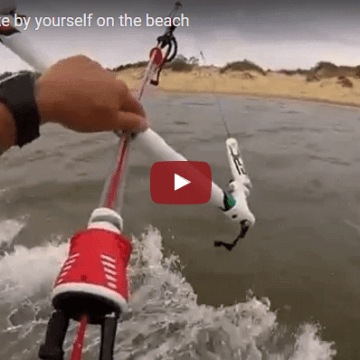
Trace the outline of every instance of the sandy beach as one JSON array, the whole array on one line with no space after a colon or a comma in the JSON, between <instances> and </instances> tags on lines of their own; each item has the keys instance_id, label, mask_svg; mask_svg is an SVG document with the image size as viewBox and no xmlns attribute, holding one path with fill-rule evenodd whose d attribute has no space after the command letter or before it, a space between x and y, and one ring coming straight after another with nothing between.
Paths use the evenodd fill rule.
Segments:
<instances>
[{"instance_id":1,"label":"sandy beach","mask_svg":"<svg viewBox=\"0 0 360 360\"><path fill-rule=\"evenodd\" d=\"M346 81L351 81L352 87L344 86L344 79L337 76L325 78L321 78L317 81L307 81L305 75L296 74L291 76L275 72L269 72L263 75L255 71L228 71L224 73L220 73L219 69L213 68L199 68L188 72L177 72L167 69L162 72L159 86L159 90L169 92L194 93L208 93L229 94L248 95L258 97L281 98L297 99L315 101L341 105L356 106L360 106L360 78L352 77L345 77ZM137 89L140 83L144 69L139 67L138 69L128 69L118 72L120 78L124 80L131 89Z\"/></svg>"}]
</instances>

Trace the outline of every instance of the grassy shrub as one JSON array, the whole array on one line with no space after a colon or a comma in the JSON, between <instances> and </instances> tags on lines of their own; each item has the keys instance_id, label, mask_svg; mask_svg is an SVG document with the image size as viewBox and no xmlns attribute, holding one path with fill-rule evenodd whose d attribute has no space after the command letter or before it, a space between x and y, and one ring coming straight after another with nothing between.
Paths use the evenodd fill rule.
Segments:
<instances>
[{"instance_id":1,"label":"grassy shrub","mask_svg":"<svg viewBox=\"0 0 360 360\"><path fill-rule=\"evenodd\" d=\"M343 87L353 88L353 84L347 77L343 76L339 76L338 79L337 84L339 84Z\"/></svg>"},{"instance_id":2,"label":"grassy shrub","mask_svg":"<svg viewBox=\"0 0 360 360\"><path fill-rule=\"evenodd\" d=\"M123 65L121 65L117 67L111 70L116 72L124 70L129 69L139 68L146 67L148 63L148 61L141 61L134 63L130 63Z\"/></svg>"},{"instance_id":3,"label":"grassy shrub","mask_svg":"<svg viewBox=\"0 0 360 360\"><path fill-rule=\"evenodd\" d=\"M224 73L227 71L256 71L262 75L266 75L266 73L262 68L251 62L245 59L244 61L238 61L230 63L227 64L227 65L220 69L220 73Z\"/></svg>"},{"instance_id":4,"label":"grassy shrub","mask_svg":"<svg viewBox=\"0 0 360 360\"><path fill-rule=\"evenodd\" d=\"M360 66L354 66L356 67L348 66L338 66L329 62L320 62L312 69L311 70L318 76L323 79L327 78L340 77L359 77L360 70Z\"/></svg>"},{"instance_id":5,"label":"grassy shrub","mask_svg":"<svg viewBox=\"0 0 360 360\"><path fill-rule=\"evenodd\" d=\"M299 69L293 70L288 70L282 69L278 71L278 73L283 74L288 76L299 75L308 75L309 71L310 70L306 70L298 68Z\"/></svg>"},{"instance_id":6,"label":"grassy shrub","mask_svg":"<svg viewBox=\"0 0 360 360\"><path fill-rule=\"evenodd\" d=\"M288 70L282 69L277 72L280 74L282 74L287 76L291 76L297 73L296 72L295 70Z\"/></svg>"},{"instance_id":7,"label":"grassy shrub","mask_svg":"<svg viewBox=\"0 0 360 360\"><path fill-rule=\"evenodd\" d=\"M172 71L184 72L188 72L192 70L197 64L198 63L198 59L194 57L192 57L188 59L182 55L178 55L172 62L168 63L165 64L164 68L174 70ZM116 67L117 68L109 69L112 71L117 72L128 69L135 69L139 68L146 67L148 63L148 61L139 61L141 62L134 63L130 63Z\"/></svg>"},{"instance_id":8,"label":"grassy shrub","mask_svg":"<svg viewBox=\"0 0 360 360\"><path fill-rule=\"evenodd\" d=\"M314 68L312 69L314 72L318 72L322 70L324 71L335 72L337 71L338 67L338 66L329 62L318 62Z\"/></svg>"},{"instance_id":9,"label":"grassy shrub","mask_svg":"<svg viewBox=\"0 0 360 360\"><path fill-rule=\"evenodd\" d=\"M166 64L165 68L167 68L177 72L190 72L194 67L195 66L193 62L192 64L187 58L182 55L178 55L173 61L167 64Z\"/></svg>"},{"instance_id":10,"label":"grassy shrub","mask_svg":"<svg viewBox=\"0 0 360 360\"><path fill-rule=\"evenodd\" d=\"M305 69L298 68L296 71L297 74L302 75L307 75L309 72L309 70L305 70Z\"/></svg>"},{"instance_id":11,"label":"grassy shrub","mask_svg":"<svg viewBox=\"0 0 360 360\"><path fill-rule=\"evenodd\" d=\"M320 80L318 76L317 76L313 73L309 73L306 77L306 81L309 82L321 81Z\"/></svg>"},{"instance_id":12,"label":"grassy shrub","mask_svg":"<svg viewBox=\"0 0 360 360\"><path fill-rule=\"evenodd\" d=\"M336 76L339 75L339 67L336 65L329 62L318 62L315 67L311 69L314 73L316 73L318 77L322 79L331 78Z\"/></svg>"},{"instance_id":13,"label":"grassy shrub","mask_svg":"<svg viewBox=\"0 0 360 360\"><path fill-rule=\"evenodd\" d=\"M241 78L245 80L251 80L255 79L255 76L252 75L248 72L244 72L241 74Z\"/></svg>"}]
</instances>

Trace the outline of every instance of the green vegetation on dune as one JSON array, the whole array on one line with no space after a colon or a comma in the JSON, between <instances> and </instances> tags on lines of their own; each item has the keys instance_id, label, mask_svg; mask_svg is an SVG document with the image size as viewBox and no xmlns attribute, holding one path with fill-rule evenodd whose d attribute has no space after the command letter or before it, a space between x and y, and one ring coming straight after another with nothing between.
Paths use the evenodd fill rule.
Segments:
<instances>
[{"instance_id":1,"label":"green vegetation on dune","mask_svg":"<svg viewBox=\"0 0 360 360\"><path fill-rule=\"evenodd\" d=\"M338 66L330 62L322 61L318 62L315 66L309 69L303 69L299 68L295 70L282 69L277 71L273 71L269 69L266 71L259 66L252 62L245 59L242 61L237 61L228 63L217 71L221 74L234 71L237 72L242 72L255 71L264 76L268 73L272 73L272 72L289 76L298 75L305 76L307 81L317 81L334 77L351 77L360 78L360 65L352 67L353 66ZM204 66L199 66L199 58L193 56L188 58L180 54L171 62L165 64L164 68L177 72L190 72L195 69L200 69ZM116 72L128 69L132 69L146 67L149 61L141 61L134 63L130 63L116 67L111 70Z\"/></svg>"},{"instance_id":2,"label":"green vegetation on dune","mask_svg":"<svg viewBox=\"0 0 360 360\"><path fill-rule=\"evenodd\" d=\"M306 70L298 68L299 69L293 70L288 70L282 69L276 72L282 74L289 76L298 75L307 75L309 71L310 70Z\"/></svg>"},{"instance_id":3,"label":"green vegetation on dune","mask_svg":"<svg viewBox=\"0 0 360 360\"><path fill-rule=\"evenodd\" d=\"M171 62L165 65L165 68L170 69L173 71L180 72L188 72L192 71L197 65L198 67L199 59L195 57L192 57L188 59L184 56L180 54Z\"/></svg>"},{"instance_id":4,"label":"green vegetation on dune","mask_svg":"<svg viewBox=\"0 0 360 360\"><path fill-rule=\"evenodd\" d=\"M200 70L203 68L211 68L221 74L232 72L244 72L254 71L262 75L273 73L282 74L287 76L300 75L305 77L306 81L310 82L315 81L320 81L324 79L337 78L349 77L360 78L360 65L356 66L347 66L341 65L339 66L327 61L319 61L316 65L309 69L303 69L299 68L295 70L282 69L275 71L268 69L266 71L259 66L252 62L247 60L231 62L222 67L199 65L199 58L193 56L189 58L179 54L174 60L164 65L164 69L171 70L175 72L190 72L193 70ZM109 70L114 72L118 72L129 69L141 69L146 67L149 61L139 61L139 62L123 64ZM5 72L0 75L0 80L4 79L9 76L16 73ZM36 77L40 77L40 74L36 72ZM23 70L20 73L29 71Z\"/></svg>"},{"instance_id":5,"label":"green vegetation on dune","mask_svg":"<svg viewBox=\"0 0 360 360\"><path fill-rule=\"evenodd\" d=\"M360 78L360 65L352 67L353 66L338 66L330 62L320 61L315 66L308 70L299 69L295 70L287 70L283 69L276 72L282 74L290 76L297 74L306 76L306 81L319 81L323 79L327 79L335 77L351 77Z\"/></svg>"},{"instance_id":6,"label":"green vegetation on dune","mask_svg":"<svg viewBox=\"0 0 360 360\"><path fill-rule=\"evenodd\" d=\"M220 73L224 73L228 71L255 71L263 75L266 75L266 73L262 68L255 64L245 59L242 61L238 61L229 63L225 66L220 69Z\"/></svg>"},{"instance_id":7,"label":"green vegetation on dune","mask_svg":"<svg viewBox=\"0 0 360 360\"><path fill-rule=\"evenodd\" d=\"M165 64L164 68L174 70L172 71L181 72L190 72L196 66L197 66L199 61L198 58L192 57L188 59L184 56L182 55L178 55L174 60L169 63ZM132 69L146 67L148 63L148 61L141 61L134 63L130 63L123 65L121 65L115 68L111 69L111 71L119 72L120 71L128 69Z\"/></svg>"},{"instance_id":8,"label":"green vegetation on dune","mask_svg":"<svg viewBox=\"0 0 360 360\"><path fill-rule=\"evenodd\" d=\"M116 72L124 70L129 69L139 68L146 67L148 63L148 61L141 61L134 63L130 63L123 65L121 65L115 68L114 68L110 70Z\"/></svg>"},{"instance_id":9,"label":"green vegetation on dune","mask_svg":"<svg viewBox=\"0 0 360 360\"><path fill-rule=\"evenodd\" d=\"M355 77L360 77L360 67L359 65L354 67L348 66L338 66L329 62L318 62L314 68L310 69L310 73L315 74L321 78L344 77L348 76Z\"/></svg>"}]
</instances>

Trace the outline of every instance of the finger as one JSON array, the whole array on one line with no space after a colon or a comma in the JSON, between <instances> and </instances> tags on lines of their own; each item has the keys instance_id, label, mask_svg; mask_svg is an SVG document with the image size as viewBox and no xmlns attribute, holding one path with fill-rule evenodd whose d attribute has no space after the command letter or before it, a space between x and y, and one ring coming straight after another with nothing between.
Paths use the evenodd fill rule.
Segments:
<instances>
[{"instance_id":1,"label":"finger","mask_svg":"<svg viewBox=\"0 0 360 360\"><path fill-rule=\"evenodd\" d=\"M134 113L144 117L146 116L145 112L142 105L141 104L130 92L127 85L121 79L117 79L117 84L119 96L119 103L121 104L121 108L120 110Z\"/></svg>"},{"instance_id":2,"label":"finger","mask_svg":"<svg viewBox=\"0 0 360 360\"><path fill-rule=\"evenodd\" d=\"M130 112L141 116L146 118L146 114L144 109L141 103L134 97L133 97L129 92L124 100L123 98L123 102L121 108L122 111Z\"/></svg>"},{"instance_id":3,"label":"finger","mask_svg":"<svg viewBox=\"0 0 360 360\"><path fill-rule=\"evenodd\" d=\"M93 60L86 56L82 55L77 55L64 59L60 60L55 66L66 66L68 70L79 71L81 68L81 72L82 71L86 70L89 71L99 70L104 71L104 69L101 64L94 60Z\"/></svg>"},{"instance_id":4,"label":"finger","mask_svg":"<svg viewBox=\"0 0 360 360\"><path fill-rule=\"evenodd\" d=\"M119 111L118 116L118 120L117 124L119 129L125 131L137 132L144 131L148 128L148 125L145 117L135 114L131 112L121 111Z\"/></svg>"}]
</instances>

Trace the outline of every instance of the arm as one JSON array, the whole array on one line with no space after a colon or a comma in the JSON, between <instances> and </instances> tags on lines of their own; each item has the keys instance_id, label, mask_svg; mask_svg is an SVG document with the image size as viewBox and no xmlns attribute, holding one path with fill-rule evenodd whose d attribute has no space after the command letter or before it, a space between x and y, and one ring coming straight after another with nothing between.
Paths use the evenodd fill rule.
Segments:
<instances>
[{"instance_id":1,"label":"arm","mask_svg":"<svg viewBox=\"0 0 360 360\"><path fill-rule=\"evenodd\" d=\"M18 136L18 131L16 123L13 114L8 105L0 100L0 155L9 148L17 144ZM39 125L45 123L49 115L49 108L44 100L36 96L36 103L38 110L40 120ZM22 88L18 85L16 86L19 87L19 91Z\"/></svg>"},{"instance_id":2,"label":"arm","mask_svg":"<svg viewBox=\"0 0 360 360\"><path fill-rule=\"evenodd\" d=\"M0 103L0 155L6 150L12 146L16 144L16 130L15 123L13 117L11 113L4 104Z\"/></svg>"},{"instance_id":3,"label":"arm","mask_svg":"<svg viewBox=\"0 0 360 360\"><path fill-rule=\"evenodd\" d=\"M46 122L56 122L70 129L81 132L92 132L118 130L138 132L147 129L146 116L141 104L133 97L125 83L117 78L115 74L106 70L99 64L83 56L75 56L58 62L35 81L34 96L40 121L40 125ZM10 147L17 144L17 125L7 106L0 102L0 152L6 151ZM15 84L12 88L12 93L21 94L22 84ZM22 132L26 131L27 127L23 121ZM16 100L21 102L20 97Z\"/></svg>"}]
</instances>

